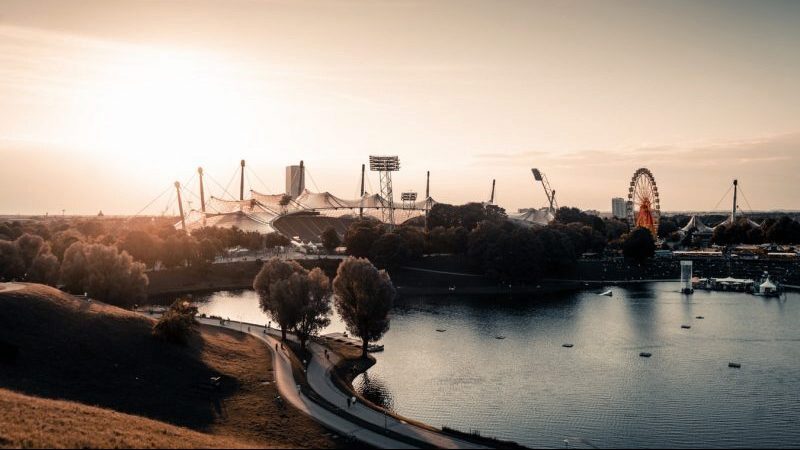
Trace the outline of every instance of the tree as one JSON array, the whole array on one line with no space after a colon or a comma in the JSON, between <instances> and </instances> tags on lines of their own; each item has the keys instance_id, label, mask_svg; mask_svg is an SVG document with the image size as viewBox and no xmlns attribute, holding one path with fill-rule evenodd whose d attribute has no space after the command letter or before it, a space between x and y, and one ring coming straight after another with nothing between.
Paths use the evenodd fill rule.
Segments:
<instances>
[{"instance_id":1,"label":"tree","mask_svg":"<svg viewBox=\"0 0 800 450\"><path fill-rule=\"evenodd\" d=\"M671 235L670 234L679 230L677 223L673 219L667 218L662 218L659 223L658 234L659 238L665 238Z\"/></svg>"},{"instance_id":2,"label":"tree","mask_svg":"<svg viewBox=\"0 0 800 450\"><path fill-rule=\"evenodd\" d=\"M370 260L377 266L381 268L394 268L408 261L410 257L410 250L408 246L398 233L390 232L382 235L374 242L370 250Z\"/></svg>"},{"instance_id":3,"label":"tree","mask_svg":"<svg viewBox=\"0 0 800 450\"><path fill-rule=\"evenodd\" d=\"M286 331L294 327L298 320L298 314L295 302L288 301L291 297L288 292L291 286L287 284L283 284L273 290L273 288L278 282L287 280L294 274L305 274L306 270L295 261L285 261L278 258L272 258L265 263L260 271L256 276L253 283L253 288L259 296L259 303L262 310L266 313L281 327L282 335L282 340L286 341Z\"/></svg>"},{"instance_id":4,"label":"tree","mask_svg":"<svg viewBox=\"0 0 800 450\"><path fill-rule=\"evenodd\" d=\"M64 285L66 291L76 294L81 294L85 292L85 282L88 272L88 265L86 255L84 251L85 244L81 242L74 242L64 253L61 265L61 280Z\"/></svg>"},{"instance_id":5,"label":"tree","mask_svg":"<svg viewBox=\"0 0 800 450\"><path fill-rule=\"evenodd\" d=\"M330 324L331 303L330 298L330 283L329 279L320 268L316 268L307 274L293 274L288 281L293 287L295 297L294 299L297 303L298 320L294 328L296 334L300 341L301 349L305 349L307 340L319 331Z\"/></svg>"},{"instance_id":6,"label":"tree","mask_svg":"<svg viewBox=\"0 0 800 450\"><path fill-rule=\"evenodd\" d=\"M347 249L347 254L357 257L369 257L371 249L374 243L384 232L381 224L373 220L367 219L363 219L352 222L344 236L344 244Z\"/></svg>"},{"instance_id":7,"label":"tree","mask_svg":"<svg viewBox=\"0 0 800 450\"><path fill-rule=\"evenodd\" d=\"M334 300L336 309L351 334L362 338L362 357L366 359L369 342L378 340L388 331L390 323L388 315L392 307L396 292L389 276L384 270L379 270L366 259L349 257L339 265L336 276L333 282Z\"/></svg>"},{"instance_id":8,"label":"tree","mask_svg":"<svg viewBox=\"0 0 800 450\"><path fill-rule=\"evenodd\" d=\"M625 239L623 245L623 253L625 257L633 259L640 263L653 256L655 252L655 242L651 232L647 229L642 227L636 227Z\"/></svg>"},{"instance_id":9,"label":"tree","mask_svg":"<svg viewBox=\"0 0 800 450\"><path fill-rule=\"evenodd\" d=\"M58 259L50 252L48 247L44 251L40 251L34 259L28 271L27 279L32 282L40 283L49 285L56 286L59 278L59 271L60 267Z\"/></svg>"},{"instance_id":10,"label":"tree","mask_svg":"<svg viewBox=\"0 0 800 450\"><path fill-rule=\"evenodd\" d=\"M134 230L127 234L120 244L120 249L126 251L136 260L145 263L148 267L153 267L158 258L159 252L159 242L158 238L145 231L139 230Z\"/></svg>"},{"instance_id":11,"label":"tree","mask_svg":"<svg viewBox=\"0 0 800 450\"><path fill-rule=\"evenodd\" d=\"M329 254L334 253L335 249L341 245L341 239L336 231L333 227L329 227L324 230L320 236L321 241L323 246Z\"/></svg>"},{"instance_id":12,"label":"tree","mask_svg":"<svg viewBox=\"0 0 800 450\"><path fill-rule=\"evenodd\" d=\"M272 249L279 246L287 246L291 243L290 239L281 234L277 232L272 232L264 235L264 244L267 249Z\"/></svg>"},{"instance_id":13,"label":"tree","mask_svg":"<svg viewBox=\"0 0 800 450\"><path fill-rule=\"evenodd\" d=\"M0 240L0 280L8 281L18 279L24 276L26 269L24 261L19 252L17 245L13 241Z\"/></svg>"},{"instance_id":14,"label":"tree","mask_svg":"<svg viewBox=\"0 0 800 450\"><path fill-rule=\"evenodd\" d=\"M61 269L61 276L67 290L73 293L87 293L92 297L113 305L124 307L129 307L146 299L147 295L146 291L148 279L144 272L144 264L135 262L131 256L126 252L119 253L116 247L99 244L92 244L74 243L65 253Z\"/></svg>"},{"instance_id":15,"label":"tree","mask_svg":"<svg viewBox=\"0 0 800 450\"><path fill-rule=\"evenodd\" d=\"M73 244L76 242L81 242L85 240L85 237L78 231L70 228L55 233L51 242L52 252L60 261L64 260L66 250Z\"/></svg>"},{"instance_id":16,"label":"tree","mask_svg":"<svg viewBox=\"0 0 800 450\"><path fill-rule=\"evenodd\" d=\"M763 224L762 226L767 241L776 244L785 244L800 243L800 223L787 216L781 216L778 220Z\"/></svg>"},{"instance_id":17,"label":"tree","mask_svg":"<svg viewBox=\"0 0 800 450\"><path fill-rule=\"evenodd\" d=\"M45 244L44 240L39 236L25 233L18 238L14 242L18 249L20 257L22 258L26 272L32 265L34 260L42 248Z\"/></svg>"}]
</instances>

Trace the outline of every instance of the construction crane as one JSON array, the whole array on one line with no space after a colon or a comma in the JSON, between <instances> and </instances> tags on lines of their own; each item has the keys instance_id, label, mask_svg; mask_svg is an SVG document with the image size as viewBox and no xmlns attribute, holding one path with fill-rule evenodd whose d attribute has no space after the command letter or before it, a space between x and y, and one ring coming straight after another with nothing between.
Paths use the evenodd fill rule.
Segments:
<instances>
[{"instance_id":1,"label":"construction crane","mask_svg":"<svg viewBox=\"0 0 800 450\"><path fill-rule=\"evenodd\" d=\"M532 171L535 180L541 183L544 189L547 198L549 203L549 209L551 213L555 215L556 211L558 208L555 197L556 192L551 187L546 175L537 168L533 168Z\"/></svg>"}]
</instances>

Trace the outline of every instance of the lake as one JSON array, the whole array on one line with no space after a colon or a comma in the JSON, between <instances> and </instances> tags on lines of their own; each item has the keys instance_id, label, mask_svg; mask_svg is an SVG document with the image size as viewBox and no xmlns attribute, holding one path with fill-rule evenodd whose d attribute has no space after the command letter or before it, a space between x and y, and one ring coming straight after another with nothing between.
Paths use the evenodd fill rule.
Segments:
<instances>
[{"instance_id":1,"label":"lake","mask_svg":"<svg viewBox=\"0 0 800 450\"><path fill-rule=\"evenodd\" d=\"M678 283L662 282L629 287L610 287L614 297L599 296L596 291L531 298L410 297L398 300L391 317L391 328L382 341L387 350L376 354L377 364L353 383L366 396L400 414L439 427L444 425L537 447L572 447L798 447L800 441L800 295L791 292L781 299L766 299L738 293L698 292L687 297L678 293ZM267 323L253 291L221 292L194 298L201 302L200 312L256 323ZM345 330L336 316L327 332ZM740 369L727 367L730 361L742 364ZM650 352L651 358L640 357L639 352Z\"/></svg>"}]
</instances>

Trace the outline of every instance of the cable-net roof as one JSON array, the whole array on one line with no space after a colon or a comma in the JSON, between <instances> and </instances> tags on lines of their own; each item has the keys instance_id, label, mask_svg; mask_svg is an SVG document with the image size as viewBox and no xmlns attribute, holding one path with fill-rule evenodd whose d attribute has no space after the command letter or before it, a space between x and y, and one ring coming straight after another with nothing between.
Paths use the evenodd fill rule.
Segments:
<instances>
[{"instance_id":1,"label":"cable-net roof","mask_svg":"<svg viewBox=\"0 0 800 450\"><path fill-rule=\"evenodd\" d=\"M694 232L699 233L709 233L714 230L710 227L706 226L701 219L694 215L689 221L686 226L681 229L684 233Z\"/></svg>"},{"instance_id":2,"label":"cable-net roof","mask_svg":"<svg viewBox=\"0 0 800 450\"><path fill-rule=\"evenodd\" d=\"M715 228L731 225L734 221L733 216L729 216L726 220L717 225ZM761 226L756 222L748 218L746 218L746 222L749 227L752 228L757 228ZM737 221L741 219L741 217L737 220Z\"/></svg>"},{"instance_id":3,"label":"cable-net roof","mask_svg":"<svg viewBox=\"0 0 800 450\"><path fill-rule=\"evenodd\" d=\"M262 234L266 234L275 231L271 224L272 220L277 216L266 213L247 213L239 211L215 214L192 210L185 216L186 228L189 233L204 227L234 228L235 227L246 232L257 232ZM180 229L181 225L179 221L175 226Z\"/></svg>"},{"instance_id":4,"label":"cable-net roof","mask_svg":"<svg viewBox=\"0 0 800 450\"><path fill-rule=\"evenodd\" d=\"M507 217L511 220L521 224L530 226L534 225L539 226L546 226L556 218L549 208L542 208L540 209L530 209L524 212L516 214L512 214Z\"/></svg>"}]
</instances>

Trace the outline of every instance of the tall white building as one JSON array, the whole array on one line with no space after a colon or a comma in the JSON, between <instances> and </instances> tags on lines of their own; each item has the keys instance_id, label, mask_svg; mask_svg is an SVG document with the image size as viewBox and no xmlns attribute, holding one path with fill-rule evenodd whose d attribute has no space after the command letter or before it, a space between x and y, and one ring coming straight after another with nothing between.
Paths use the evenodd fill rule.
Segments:
<instances>
[{"instance_id":1,"label":"tall white building","mask_svg":"<svg viewBox=\"0 0 800 450\"><path fill-rule=\"evenodd\" d=\"M299 165L286 166L286 194L296 199L305 189L303 167Z\"/></svg>"},{"instance_id":2,"label":"tall white building","mask_svg":"<svg viewBox=\"0 0 800 450\"><path fill-rule=\"evenodd\" d=\"M615 218L622 219L626 218L627 214L626 204L626 200L622 198L616 197L618 198L612 198L612 214Z\"/></svg>"}]
</instances>

